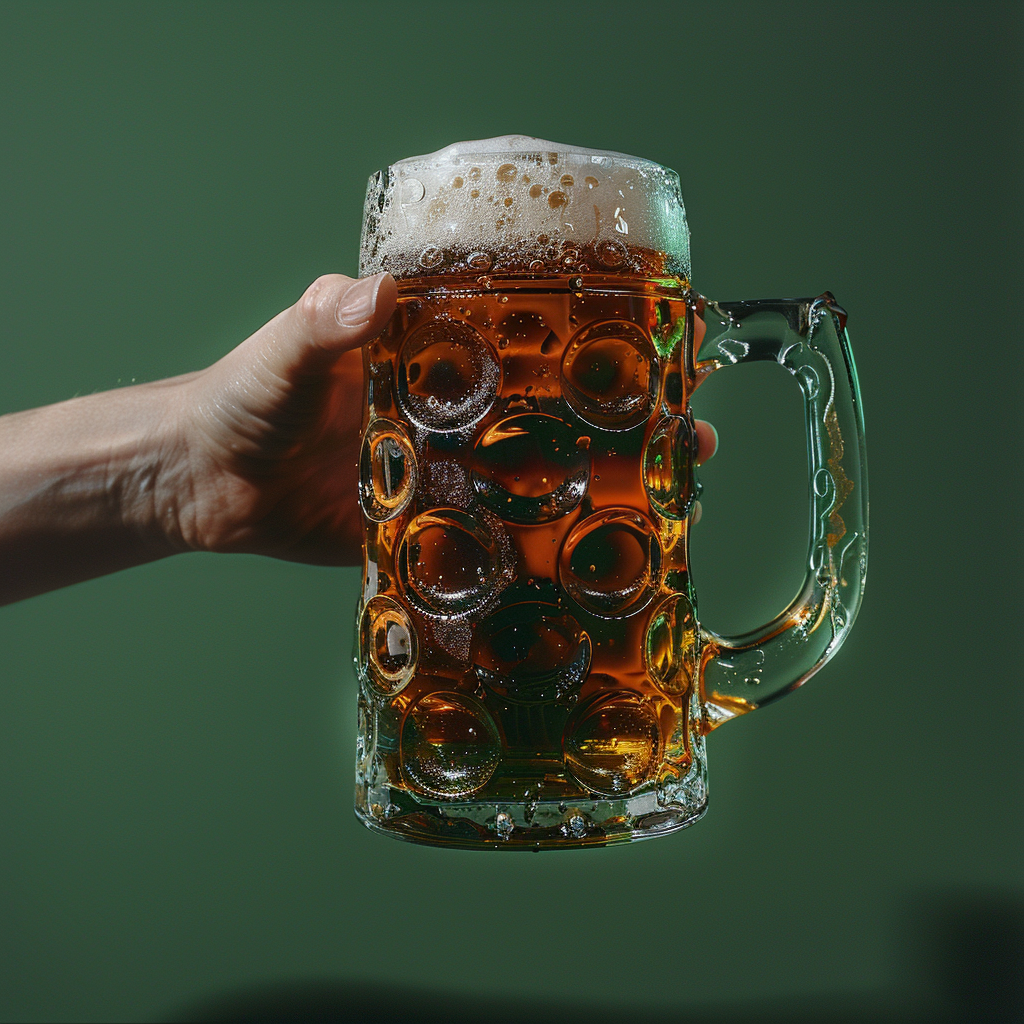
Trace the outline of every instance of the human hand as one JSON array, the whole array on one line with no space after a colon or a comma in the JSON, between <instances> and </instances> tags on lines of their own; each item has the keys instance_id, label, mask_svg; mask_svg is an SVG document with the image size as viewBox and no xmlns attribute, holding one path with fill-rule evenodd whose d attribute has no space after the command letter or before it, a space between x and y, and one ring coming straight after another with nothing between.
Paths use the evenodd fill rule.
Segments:
<instances>
[{"instance_id":1,"label":"human hand","mask_svg":"<svg viewBox=\"0 0 1024 1024\"><path fill-rule=\"evenodd\" d=\"M329 565L357 564L362 540L362 520L356 497L362 402L362 361L360 346L380 333L395 308L398 288L388 274L358 281L336 274L319 277L298 300L212 366L182 380L176 399L180 453L178 470L170 475L167 501L169 525L184 549L258 553L298 561Z\"/></svg>"},{"instance_id":2,"label":"human hand","mask_svg":"<svg viewBox=\"0 0 1024 1024\"><path fill-rule=\"evenodd\" d=\"M185 459L174 492L185 495L173 516L183 547L195 550L260 553L287 559L329 565L359 564L364 523L356 500L362 401L361 345L379 334L394 308L398 291L392 278L385 274L361 282L330 274L315 281L301 298L210 368L184 379L177 399ZM699 463L713 454L718 441L710 424L697 421Z\"/></svg>"}]
</instances>

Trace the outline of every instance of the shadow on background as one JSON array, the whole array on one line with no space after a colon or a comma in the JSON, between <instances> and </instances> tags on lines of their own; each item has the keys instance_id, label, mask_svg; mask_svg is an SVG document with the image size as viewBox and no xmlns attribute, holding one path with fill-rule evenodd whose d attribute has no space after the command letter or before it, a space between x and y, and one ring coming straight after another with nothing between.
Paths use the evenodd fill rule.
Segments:
<instances>
[{"instance_id":1,"label":"shadow on background","mask_svg":"<svg viewBox=\"0 0 1024 1024\"><path fill-rule=\"evenodd\" d=\"M342 1024L375 1024L379 1022L494 1024L611 1024L636 1013L647 1024L666 1022L840 1022L1024 1022L1024 905L1012 894L994 892L925 894L908 905L897 958L910 970L903 983L872 997L856 995L777 1000L703 1008L650 1010L642 1002L611 1007L590 1005L583 1001L539 1001L525 991L520 1000L506 994L489 998L446 995L442 992L336 982L279 984L214 998L169 1019L184 1022L338 1022Z\"/></svg>"}]
</instances>

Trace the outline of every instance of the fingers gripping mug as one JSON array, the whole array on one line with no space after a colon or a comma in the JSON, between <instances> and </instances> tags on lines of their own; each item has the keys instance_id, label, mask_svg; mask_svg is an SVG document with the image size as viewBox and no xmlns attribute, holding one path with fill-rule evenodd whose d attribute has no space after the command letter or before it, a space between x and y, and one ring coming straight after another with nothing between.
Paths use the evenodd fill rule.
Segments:
<instances>
[{"instance_id":1,"label":"fingers gripping mug","mask_svg":"<svg viewBox=\"0 0 1024 1024\"><path fill-rule=\"evenodd\" d=\"M705 735L720 724L799 687L835 653L850 629L860 604L866 567L867 494L860 398L842 310L828 293L813 299L711 302L690 287L689 237L677 174L648 160L512 136L455 145L430 156L405 160L370 178L362 234L360 274L390 271L399 283L399 307L384 332L365 348L364 430L360 458L360 500L367 530L355 660L360 682L356 782L356 813L371 828L406 840L469 848L556 848L611 844L665 834L699 819L707 804ZM691 394L708 375L736 363L774 359L792 373L804 396L810 481L810 538L803 587L788 607L762 629L737 637L720 636L700 624L688 560L689 525L696 492Z\"/></svg>"}]
</instances>

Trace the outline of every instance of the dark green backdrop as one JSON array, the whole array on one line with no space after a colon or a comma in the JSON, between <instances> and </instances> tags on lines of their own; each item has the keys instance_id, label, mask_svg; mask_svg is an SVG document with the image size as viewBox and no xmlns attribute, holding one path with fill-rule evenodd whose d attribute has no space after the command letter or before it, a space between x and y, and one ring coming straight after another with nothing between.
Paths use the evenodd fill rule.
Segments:
<instances>
[{"instance_id":1,"label":"dark green backdrop","mask_svg":"<svg viewBox=\"0 0 1024 1024\"><path fill-rule=\"evenodd\" d=\"M463 139L515 132L644 155L679 169L691 220L696 287L720 299L833 292L848 309L866 409L872 493L870 566L864 612L843 651L806 689L710 738L712 810L696 828L650 844L563 855L487 856L418 848L371 836L351 814L355 684L348 659L358 575L244 557L181 557L0 609L0 1020L160 1019L284 985L293 996L487 1006L528 1020L546 1004L653 1015L675 1008L758 1014L793 1006L909 1007L986 998L963 980L1021 943L1020 396L1022 22L1019 4L934 5L673 3L488 3L3 5L0 16L0 413L198 368L220 356L327 271L354 273L365 177L385 163ZM693 541L702 618L721 631L755 625L791 595L805 532L801 407L795 387L767 371L720 375L697 397L723 437L721 455L703 471L705 515Z\"/></svg>"}]
</instances>

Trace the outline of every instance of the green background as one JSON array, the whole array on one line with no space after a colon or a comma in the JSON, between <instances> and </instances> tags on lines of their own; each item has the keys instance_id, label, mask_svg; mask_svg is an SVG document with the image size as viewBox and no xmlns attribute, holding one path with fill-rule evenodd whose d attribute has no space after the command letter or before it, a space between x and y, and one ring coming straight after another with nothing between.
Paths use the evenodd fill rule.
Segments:
<instances>
[{"instance_id":1,"label":"green background","mask_svg":"<svg viewBox=\"0 0 1024 1024\"><path fill-rule=\"evenodd\" d=\"M692 227L695 286L719 300L833 292L849 312L869 437L872 546L864 611L842 653L804 690L710 737L711 812L696 828L653 843L563 855L479 855L415 847L371 836L351 814L355 687L348 659L358 575L246 557L182 556L0 609L0 1020L133 1020L237 1012L264 1002L381 1005L396 1019L432 1009L532 1020L546 1012L747 1017L859 1006L864 1018L937 1006L966 1014L1006 988L1022 933L1020 668L1022 20L1020 5L589 3L2 5L0 13L0 413L199 368L218 358L329 270L354 273L365 179L376 167L456 141L513 132L642 155L679 169ZM722 453L704 469L704 519L695 532L695 574L703 621L722 632L753 626L779 609L799 579L806 524L800 395L783 373L757 366L715 376L694 405L720 428Z\"/></svg>"}]
</instances>

